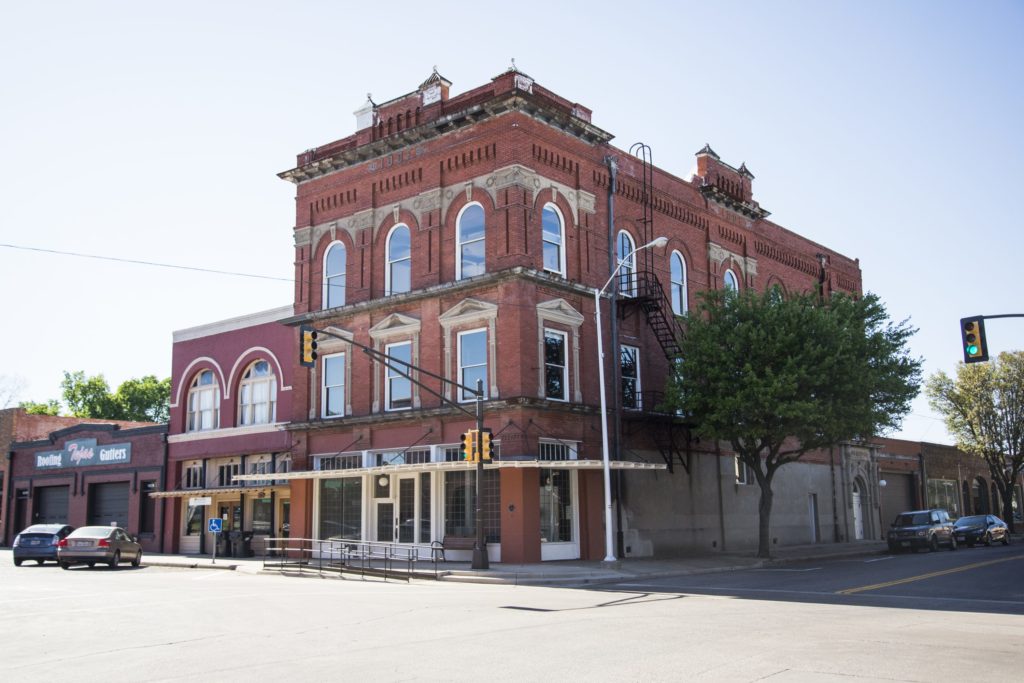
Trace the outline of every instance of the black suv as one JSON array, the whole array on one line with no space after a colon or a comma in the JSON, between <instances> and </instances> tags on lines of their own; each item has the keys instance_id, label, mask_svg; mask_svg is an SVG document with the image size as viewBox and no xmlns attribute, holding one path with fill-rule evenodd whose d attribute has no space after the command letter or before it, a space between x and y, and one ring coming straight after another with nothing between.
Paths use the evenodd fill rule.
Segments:
<instances>
[{"instance_id":1,"label":"black suv","mask_svg":"<svg viewBox=\"0 0 1024 683\"><path fill-rule=\"evenodd\" d=\"M951 550L957 550L957 540L947 511L940 509L931 509L905 512L898 515L891 526L887 536L888 549L894 553L904 549L916 550L927 547L930 551L938 550L940 545L947 546Z\"/></svg>"}]
</instances>

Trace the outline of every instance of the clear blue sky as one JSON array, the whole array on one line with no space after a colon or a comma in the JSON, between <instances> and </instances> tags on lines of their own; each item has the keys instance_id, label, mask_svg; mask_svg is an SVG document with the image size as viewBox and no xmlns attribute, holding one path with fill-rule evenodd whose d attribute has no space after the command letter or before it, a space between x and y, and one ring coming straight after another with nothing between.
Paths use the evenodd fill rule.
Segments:
<instances>
[{"instance_id":1,"label":"clear blue sky","mask_svg":"<svg viewBox=\"0 0 1024 683\"><path fill-rule=\"evenodd\" d=\"M861 261L865 288L880 295L895 320L910 317L920 331L912 343L927 372L953 372L960 357L958 319L967 314L1024 313L1017 281L1023 234L1017 201L1024 179L1023 2L700 2L523 2L502 6L470 3L192 2L16 3L7 5L0 28L0 160L0 243L265 275L282 280L258 280L85 259L0 247L0 377L22 379L21 401L57 398L63 369L105 374L113 387L128 377L170 374L171 331L290 303L294 187L274 175L293 166L295 153L353 133L354 115L370 91L379 102L413 90L436 65L458 94L506 70L511 60L543 85L594 110L593 123L611 132L622 149L640 140L651 146L657 166L688 177L697 151L707 142L730 164L745 162L756 176L755 196L780 224ZM921 397L903 426L902 438L948 443L946 431ZM989 323L991 351L1020 349L1024 319Z\"/></svg>"}]
</instances>

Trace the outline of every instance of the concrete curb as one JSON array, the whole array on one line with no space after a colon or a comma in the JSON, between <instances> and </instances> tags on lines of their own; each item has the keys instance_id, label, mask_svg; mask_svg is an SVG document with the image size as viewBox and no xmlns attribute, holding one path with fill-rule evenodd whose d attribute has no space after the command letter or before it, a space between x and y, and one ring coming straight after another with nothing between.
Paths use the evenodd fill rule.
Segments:
<instances>
[{"instance_id":1,"label":"concrete curb","mask_svg":"<svg viewBox=\"0 0 1024 683\"><path fill-rule=\"evenodd\" d=\"M189 569L203 569L226 570L232 571L237 569L239 565L229 564L218 565L196 562L182 562L162 561L158 560L154 561L148 561L144 556L141 566L163 567Z\"/></svg>"}]
</instances>

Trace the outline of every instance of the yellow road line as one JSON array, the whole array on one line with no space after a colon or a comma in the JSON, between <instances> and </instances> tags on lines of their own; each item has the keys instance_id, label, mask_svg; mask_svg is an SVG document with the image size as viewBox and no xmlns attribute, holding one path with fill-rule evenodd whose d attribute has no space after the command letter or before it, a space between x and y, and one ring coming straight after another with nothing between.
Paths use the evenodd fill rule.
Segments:
<instances>
[{"instance_id":1,"label":"yellow road line","mask_svg":"<svg viewBox=\"0 0 1024 683\"><path fill-rule=\"evenodd\" d=\"M1014 560L1024 559L1024 555L1019 555L1010 557L975 563L958 567L891 581L836 591L836 594L850 595L851 594L874 590L936 577L960 572Z\"/></svg>"}]
</instances>

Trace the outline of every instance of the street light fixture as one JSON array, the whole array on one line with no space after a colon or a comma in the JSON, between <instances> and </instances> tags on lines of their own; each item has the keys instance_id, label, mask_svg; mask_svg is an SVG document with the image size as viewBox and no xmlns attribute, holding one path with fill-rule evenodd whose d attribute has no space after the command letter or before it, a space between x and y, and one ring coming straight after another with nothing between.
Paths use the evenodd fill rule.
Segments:
<instances>
[{"instance_id":1,"label":"street light fixture","mask_svg":"<svg viewBox=\"0 0 1024 683\"><path fill-rule=\"evenodd\" d=\"M663 247L668 243L668 238L662 236L634 249L621 259L609 278L602 288L594 290L595 301L597 346L599 358L599 373L602 440L605 514L605 541L606 551L605 562L615 562L616 558L613 548L611 487L610 476L610 458L608 440L608 434L603 342L600 299L614 279L621 268L636 253L644 249L652 247Z\"/></svg>"}]
</instances>

